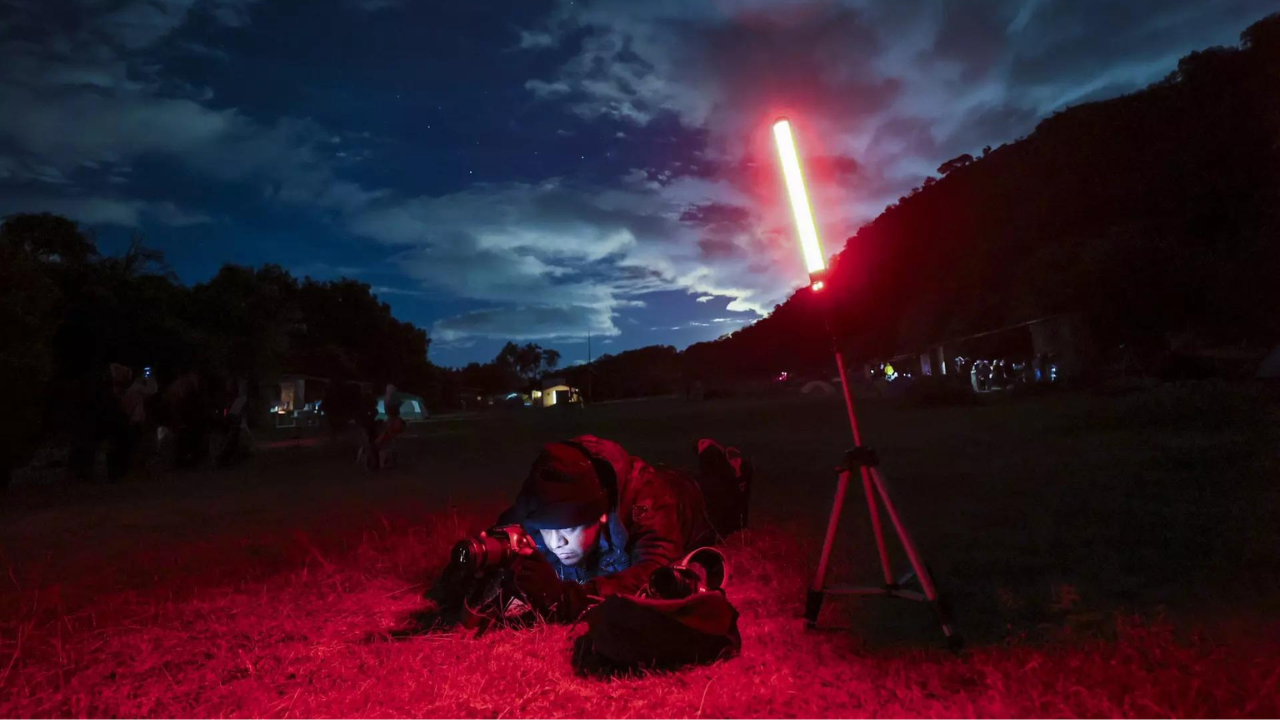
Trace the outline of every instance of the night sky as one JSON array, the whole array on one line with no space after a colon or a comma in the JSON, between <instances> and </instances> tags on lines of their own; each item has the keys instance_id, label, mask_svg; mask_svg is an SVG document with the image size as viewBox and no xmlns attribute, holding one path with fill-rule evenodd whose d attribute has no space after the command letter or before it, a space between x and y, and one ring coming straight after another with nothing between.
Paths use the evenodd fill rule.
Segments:
<instances>
[{"instance_id":1,"label":"night sky","mask_svg":"<svg viewBox=\"0 0 1280 720\"><path fill-rule=\"evenodd\" d=\"M187 283L205 280L223 263L279 263L299 276L355 278L370 284L397 316L430 330L434 362L450 365L491 358L505 340L534 341L563 351L565 363L585 360L588 332L596 354L658 343L682 346L720 336L766 313L806 279L790 230L767 127L779 113L792 115L815 182L814 201L829 251L949 158L1025 136L1041 118L1071 105L1130 92L1166 76L1188 50L1237 42L1240 30L1276 8L1273 0L1011 0L1007 2L687 0L456 2L395 0L0 0L0 213L47 210L67 215L94 230L104 251L118 251L139 231Z\"/></svg>"}]
</instances>

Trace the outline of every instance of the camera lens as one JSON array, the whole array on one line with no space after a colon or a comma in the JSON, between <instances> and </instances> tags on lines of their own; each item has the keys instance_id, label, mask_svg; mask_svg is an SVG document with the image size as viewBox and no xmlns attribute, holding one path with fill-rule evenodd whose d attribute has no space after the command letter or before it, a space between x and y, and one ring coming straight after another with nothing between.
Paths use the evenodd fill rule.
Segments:
<instances>
[{"instance_id":1,"label":"camera lens","mask_svg":"<svg viewBox=\"0 0 1280 720\"><path fill-rule=\"evenodd\" d=\"M650 591L654 596L664 599L679 599L691 596L698 590L698 579L686 570L664 567L654 571L649 580Z\"/></svg>"},{"instance_id":2,"label":"camera lens","mask_svg":"<svg viewBox=\"0 0 1280 720\"><path fill-rule=\"evenodd\" d=\"M462 540L455 545L451 555L454 563L469 570L474 570L472 565L475 560L475 554L474 542L471 540Z\"/></svg>"},{"instance_id":3,"label":"camera lens","mask_svg":"<svg viewBox=\"0 0 1280 720\"><path fill-rule=\"evenodd\" d=\"M479 565L486 569L496 569L505 566L512 552L506 535L485 535L482 540L482 544L478 551L482 556Z\"/></svg>"}]
</instances>

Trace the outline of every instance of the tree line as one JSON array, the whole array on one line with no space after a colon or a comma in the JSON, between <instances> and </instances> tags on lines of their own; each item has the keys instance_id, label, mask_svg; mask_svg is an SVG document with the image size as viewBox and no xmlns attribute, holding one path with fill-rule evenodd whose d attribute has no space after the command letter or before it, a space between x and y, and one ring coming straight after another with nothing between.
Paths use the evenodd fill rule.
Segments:
<instances>
[{"instance_id":1,"label":"tree line","mask_svg":"<svg viewBox=\"0 0 1280 720\"><path fill-rule=\"evenodd\" d=\"M240 380L255 389L287 372L339 381L359 380L380 388L389 382L412 391L426 392L435 383L438 370L427 360L430 340L423 330L393 317L388 305L379 301L367 284L348 279L328 281L296 278L276 264L255 269L226 264L209 281L188 286L178 282L160 255L136 239L120 256L101 255L93 240L71 221L51 214L23 214L7 217L0 227L0 371L7 397L0 418L0 471L22 466L45 438L59 433L93 408L83 407L112 362L139 371L150 366L161 384L195 371L213 388L221 381Z\"/></svg>"}]
</instances>

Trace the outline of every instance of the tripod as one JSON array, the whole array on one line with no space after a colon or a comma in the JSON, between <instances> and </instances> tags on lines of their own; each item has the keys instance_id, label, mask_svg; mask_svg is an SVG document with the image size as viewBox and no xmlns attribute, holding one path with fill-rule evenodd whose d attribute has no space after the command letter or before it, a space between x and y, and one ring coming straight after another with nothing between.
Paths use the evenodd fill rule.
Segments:
<instances>
[{"instance_id":1,"label":"tripod","mask_svg":"<svg viewBox=\"0 0 1280 720\"><path fill-rule=\"evenodd\" d=\"M957 651L962 643L930 573L889 495L884 478L877 469L879 459L873 449L863 446L843 355L839 347L828 312L827 325L837 363L846 409L855 447L846 453L842 465L837 468L838 478L835 496L815 576L806 597L805 616L807 627L815 628L822 605L827 595L877 595L929 603L936 616L949 647ZM856 471L860 475L879 555L884 582L882 586L826 586L826 580L833 547L851 478ZM912 570L899 578L895 579L889 557L878 501L882 504L908 557ZM820 293L825 283L821 276L815 276L811 289ZM913 580L918 583L920 590L908 589Z\"/></svg>"}]
</instances>

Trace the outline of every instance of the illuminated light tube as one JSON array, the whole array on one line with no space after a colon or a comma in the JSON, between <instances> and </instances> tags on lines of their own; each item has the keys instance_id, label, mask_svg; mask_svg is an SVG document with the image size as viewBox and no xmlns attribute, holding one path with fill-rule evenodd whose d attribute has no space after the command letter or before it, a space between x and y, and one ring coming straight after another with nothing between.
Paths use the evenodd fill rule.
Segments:
<instances>
[{"instance_id":1,"label":"illuminated light tube","mask_svg":"<svg viewBox=\"0 0 1280 720\"><path fill-rule=\"evenodd\" d=\"M825 269L826 265L807 193L796 147L789 120L781 117L772 127L779 154L791 205L808 273L812 275Z\"/></svg>"}]
</instances>

